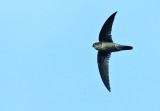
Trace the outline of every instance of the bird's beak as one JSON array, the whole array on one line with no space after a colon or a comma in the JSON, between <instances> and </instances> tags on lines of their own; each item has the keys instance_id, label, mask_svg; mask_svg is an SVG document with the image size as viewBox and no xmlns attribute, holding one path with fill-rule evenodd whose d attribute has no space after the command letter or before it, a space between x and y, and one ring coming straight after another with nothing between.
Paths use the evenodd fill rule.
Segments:
<instances>
[{"instance_id":1,"label":"bird's beak","mask_svg":"<svg viewBox=\"0 0 160 111\"><path fill-rule=\"evenodd\" d=\"M94 44L91 46L94 47Z\"/></svg>"}]
</instances>

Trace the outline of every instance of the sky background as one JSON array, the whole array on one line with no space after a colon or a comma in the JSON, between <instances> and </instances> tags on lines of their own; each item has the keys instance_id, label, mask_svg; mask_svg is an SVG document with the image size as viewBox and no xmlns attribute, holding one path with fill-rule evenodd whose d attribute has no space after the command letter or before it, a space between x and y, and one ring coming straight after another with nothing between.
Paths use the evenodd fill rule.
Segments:
<instances>
[{"instance_id":1,"label":"sky background","mask_svg":"<svg viewBox=\"0 0 160 111\"><path fill-rule=\"evenodd\" d=\"M0 3L0 111L160 111L160 42L160 0L111 0L29 0L1 0ZM116 11L118 11L113 24L112 37L115 43L134 46L132 51L124 51L112 53L109 65L111 92L108 91L103 84L98 70L97 61L97 52L92 46L93 42L98 42L98 38L101 27L109 16Z\"/></svg>"}]
</instances>

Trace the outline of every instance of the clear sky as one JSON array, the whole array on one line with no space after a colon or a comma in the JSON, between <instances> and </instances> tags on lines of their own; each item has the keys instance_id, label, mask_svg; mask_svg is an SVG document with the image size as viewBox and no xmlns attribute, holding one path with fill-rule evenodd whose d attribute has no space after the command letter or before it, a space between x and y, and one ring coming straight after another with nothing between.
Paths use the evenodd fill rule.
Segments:
<instances>
[{"instance_id":1,"label":"clear sky","mask_svg":"<svg viewBox=\"0 0 160 111\"><path fill-rule=\"evenodd\" d=\"M160 27L160 0L85 0L4 0L0 2L0 111L160 111ZM118 11L113 24L112 37L115 43L134 46L132 51L124 51L112 53L109 65L111 92L108 91L103 84L98 70L97 61L97 52L92 46L93 42L98 42L98 38L101 27L109 16L116 11Z\"/></svg>"}]
</instances>

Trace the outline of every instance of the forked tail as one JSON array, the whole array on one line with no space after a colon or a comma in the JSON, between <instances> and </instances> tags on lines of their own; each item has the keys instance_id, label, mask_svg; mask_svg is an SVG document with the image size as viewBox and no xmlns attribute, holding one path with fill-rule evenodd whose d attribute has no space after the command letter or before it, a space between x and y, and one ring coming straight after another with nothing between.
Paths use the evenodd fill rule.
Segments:
<instances>
[{"instance_id":1,"label":"forked tail","mask_svg":"<svg viewBox=\"0 0 160 111\"><path fill-rule=\"evenodd\" d=\"M121 48L121 50L130 50L134 48L132 46L128 46L122 45Z\"/></svg>"}]
</instances>

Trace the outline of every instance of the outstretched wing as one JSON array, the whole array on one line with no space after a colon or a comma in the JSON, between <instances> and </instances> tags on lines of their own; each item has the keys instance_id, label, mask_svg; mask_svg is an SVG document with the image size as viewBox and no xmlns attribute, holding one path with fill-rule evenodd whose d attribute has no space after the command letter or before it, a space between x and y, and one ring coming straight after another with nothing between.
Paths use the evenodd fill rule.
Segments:
<instances>
[{"instance_id":1,"label":"outstretched wing","mask_svg":"<svg viewBox=\"0 0 160 111\"><path fill-rule=\"evenodd\" d=\"M114 18L117 12L114 13L107 19L102 28L99 35L99 41L112 42L113 42L113 41L111 37L112 23L113 25Z\"/></svg>"},{"instance_id":2,"label":"outstretched wing","mask_svg":"<svg viewBox=\"0 0 160 111\"><path fill-rule=\"evenodd\" d=\"M98 54L97 60L100 74L103 82L106 88L110 91L111 91L110 87L109 78L109 71L108 66L109 68L108 62L109 64L109 58L111 53L99 51Z\"/></svg>"}]
</instances>

